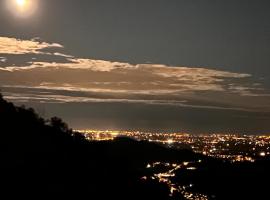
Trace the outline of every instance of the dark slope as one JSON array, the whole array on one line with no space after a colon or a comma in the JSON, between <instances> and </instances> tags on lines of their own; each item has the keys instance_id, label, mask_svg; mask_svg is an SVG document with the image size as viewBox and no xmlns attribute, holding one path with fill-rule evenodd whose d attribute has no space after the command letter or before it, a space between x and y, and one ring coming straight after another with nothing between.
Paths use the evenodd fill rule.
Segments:
<instances>
[{"instance_id":1,"label":"dark slope","mask_svg":"<svg viewBox=\"0 0 270 200\"><path fill-rule=\"evenodd\" d=\"M157 145L144 142L138 142L124 138L119 138L114 141L102 142L88 142L79 134L72 131L60 119L56 118L46 121L38 116L32 109L26 109L22 107L17 107L0 97L0 154L1 162L0 171L1 195L6 193L10 196L16 195L39 198L44 197L52 198L57 196L66 197L73 197L77 199L105 199L109 198L128 199L168 199L168 188L165 186L154 181L152 182L143 183L140 179L143 175L146 164L151 161L162 160L172 160L176 157L180 160L189 160L194 159L195 154L188 151L179 151L167 149Z\"/></svg>"},{"instance_id":2,"label":"dark slope","mask_svg":"<svg viewBox=\"0 0 270 200\"><path fill-rule=\"evenodd\" d=\"M38 116L33 109L28 109L21 107L17 107L6 101L0 95L0 199L11 199L16 196L20 198L50 199L54 198L93 199L151 199L162 200L183 199L179 196L169 197L169 191L167 186L154 180L142 181L141 177L151 174L145 167L149 163L159 161L177 163L184 161L202 161L194 171L182 170L176 170L176 176L171 180L179 185L187 185L191 183L195 186L189 190L193 193L207 194L210 199L269 199L270 160L261 160L254 163L242 163L234 164L201 156L189 151L182 151L166 148L152 143L135 141L125 138L118 138L114 141L96 142L86 141L81 135L70 130L66 124L57 118L46 121Z\"/></svg>"}]
</instances>

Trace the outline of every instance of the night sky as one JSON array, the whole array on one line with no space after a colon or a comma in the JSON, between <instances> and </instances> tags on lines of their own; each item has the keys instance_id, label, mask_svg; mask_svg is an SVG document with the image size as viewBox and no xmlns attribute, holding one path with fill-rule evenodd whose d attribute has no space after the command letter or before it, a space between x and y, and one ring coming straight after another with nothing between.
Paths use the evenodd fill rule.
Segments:
<instances>
[{"instance_id":1,"label":"night sky","mask_svg":"<svg viewBox=\"0 0 270 200\"><path fill-rule=\"evenodd\" d=\"M270 0L171 0L116 0L112 1L96 0L26 0L25 5L19 6L15 0L0 0L0 88L6 99L16 103L34 107L41 115L47 118L56 115L62 117L72 128L139 130L205 132L232 131L257 134L270 132L270 23Z\"/></svg>"}]
</instances>

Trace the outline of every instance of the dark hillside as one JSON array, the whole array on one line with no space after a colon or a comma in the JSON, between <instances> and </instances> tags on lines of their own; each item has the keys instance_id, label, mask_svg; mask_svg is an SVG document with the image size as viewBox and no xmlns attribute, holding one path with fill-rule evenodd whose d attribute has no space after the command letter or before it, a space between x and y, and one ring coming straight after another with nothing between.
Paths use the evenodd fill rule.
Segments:
<instances>
[{"instance_id":1,"label":"dark hillside","mask_svg":"<svg viewBox=\"0 0 270 200\"><path fill-rule=\"evenodd\" d=\"M93 199L117 198L130 199L143 199L145 198L168 199L168 188L164 185L154 182L142 183L140 179L144 172L144 169L148 161L165 160L171 160L176 156L180 159L191 159L196 155L191 152L181 152L164 148L154 144L150 144L146 142L138 142L125 138L119 138L114 141L102 142L90 142L85 140L83 136L74 132L59 118L53 118L47 121L39 117L33 110L15 106L0 97L0 112L1 132L0 148L1 164L0 169L2 194L8 193L8 195L35 196L35 194L52 197L59 195L66 197L74 196L77 200L87 196Z\"/></svg>"},{"instance_id":2,"label":"dark hillside","mask_svg":"<svg viewBox=\"0 0 270 200\"><path fill-rule=\"evenodd\" d=\"M190 161L197 170L191 171L182 168L175 171L175 176L169 180L179 186L190 185L195 185L187 190L193 194L206 194L209 199L269 199L268 191L270 175L270 160L261 160L254 163L233 163L208 158L194 153L188 150L177 150L146 142L140 142L127 138L117 138L113 141L93 142L88 141L81 135L73 131L60 119L56 117L49 120L41 119L32 108L17 107L0 97L0 199L8 199L17 196L21 198L49 199L58 197L61 199L65 198L84 199L151 199L162 200L185 199L179 194L170 196L169 186L154 179L141 180L146 176L150 177L155 173L166 172L166 166L153 169L146 169L147 165L158 161L164 163L175 163L179 164Z\"/></svg>"}]
</instances>

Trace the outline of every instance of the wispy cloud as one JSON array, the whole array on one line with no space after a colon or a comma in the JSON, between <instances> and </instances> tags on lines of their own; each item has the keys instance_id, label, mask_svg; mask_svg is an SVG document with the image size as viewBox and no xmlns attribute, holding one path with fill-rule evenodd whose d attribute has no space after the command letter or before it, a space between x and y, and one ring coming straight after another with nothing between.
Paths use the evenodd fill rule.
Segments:
<instances>
[{"instance_id":1,"label":"wispy cloud","mask_svg":"<svg viewBox=\"0 0 270 200\"><path fill-rule=\"evenodd\" d=\"M19 40L14 38L0 37L0 54L24 55L25 54L45 54L49 56L58 56L63 58L62 62L45 62L38 59L32 59L25 63L21 66L7 65L0 69L0 84L10 99L20 101L32 101L65 103L72 102L126 102L171 105L187 106L197 108L222 109L249 110L260 110L269 109L269 92L256 82L256 85L252 80L252 75L244 73L237 73L228 71L216 70L207 68L171 66L151 64L133 64L90 59L77 58L71 55L51 51L48 53L45 49L63 48L61 44L53 43L41 42L34 40ZM0 57L4 63L5 57Z\"/></svg>"},{"instance_id":2,"label":"wispy cloud","mask_svg":"<svg viewBox=\"0 0 270 200\"><path fill-rule=\"evenodd\" d=\"M23 54L45 54L45 53L41 51L47 48L63 48L62 44L54 43L40 42L35 39L31 40L22 40L14 38L4 37L0 37L0 54L14 54L18 55Z\"/></svg>"},{"instance_id":3,"label":"wispy cloud","mask_svg":"<svg viewBox=\"0 0 270 200\"><path fill-rule=\"evenodd\" d=\"M8 59L4 57L0 57L0 62L6 62L7 60Z\"/></svg>"},{"instance_id":4,"label":"wispy cloud","mask_svg":"<svg viewBox=\"0 0 270 200\"><path fill-rule=\"evenodd\" d=\"M148 93L150 92L160 94L202 91L231 91L236 92L236 88L228 87L226 81L236 84L240 80L246 82L251 75L247 74L241 74L202 68L174 67L162 65L133 65L126 63L112 62L99 60L81 59L70 59L72 63L59 63L33 62L31 65L22 67L7 67L2 69L0 74L1 80L1 84L9 85L27 83L28 86L58 88L69 90L74 90L87 91L91 89L124 93Z\"/></svg>"}]
</instances>

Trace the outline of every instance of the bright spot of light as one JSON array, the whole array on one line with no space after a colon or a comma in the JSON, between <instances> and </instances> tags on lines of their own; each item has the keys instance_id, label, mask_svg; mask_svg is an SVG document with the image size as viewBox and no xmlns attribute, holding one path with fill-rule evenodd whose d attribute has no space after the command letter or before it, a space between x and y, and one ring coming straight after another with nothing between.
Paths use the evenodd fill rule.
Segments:
<instances>
[{"instance_id":1,"label":"bright spot of light","mask_svg":"<svg viewBox=\"0 0 270 200\"><path fill-rule=\"evenodd\" d=\"M111 135L115 137L119 135L119 132L114 131L116 132L111 132Z\"/></svg>"},{"instance_id":2,"label":"bright spot of light","mask_svg":"<svg viewBox=\"0 0 270 200\"><path fill-rule=\"evenodd\" d=\"M25 1L27 0L16 0L17 5L21 6L25 6L27 2Z\"/></svg>"},{"instance_id":3,"label":"bright spot of light","mask_svg":"<svg viewBox=\"0 0 270 200\"><path fill-rule=\"evenodd\" d=\"M260 154L259 155L263 157L267 155L266 154L265 152L260 152Z\"/></svg>"},{"instance_id":4,"label":"bright spot of light","mask_svg":"<svg viewBox=\"0 0 270 200\"><path fill-rule=\"evenodd\" d=\"M189 162L184 162L183 165L185 166L189 165Z\"/></svg>"},{"instance_id":5,"label":"bright spot of light","mask_svg":"<svg viewBox=\"0 0 270 200\"><path fill-rule=\"evenodd\" d=\"M6 5L8 10L14 15L18 17L23 18L28 17L34 14L37 9L39 0L6 0Z\"/></svg>"},{"instance_id":6,"label":"bright spot of light","mask_svg":"<svg viewBox=\"0 0 270 200\"><path fill-rule=\"evenodd\" d=\"M169 144L173 144L175 142L171 139L168 139L167 142Z\"/></svg>"}]
</instances>

